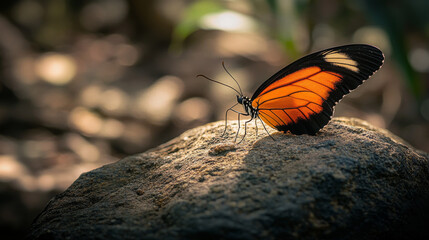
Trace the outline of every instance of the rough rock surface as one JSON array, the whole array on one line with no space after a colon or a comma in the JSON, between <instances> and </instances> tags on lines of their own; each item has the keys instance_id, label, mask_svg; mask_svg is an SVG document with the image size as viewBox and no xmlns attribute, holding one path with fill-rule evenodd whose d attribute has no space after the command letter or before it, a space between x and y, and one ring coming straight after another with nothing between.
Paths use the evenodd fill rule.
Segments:
<instances>
[{"instance_id":1,"label":"rough rock surface","mask_svg":"<svg viewBox=\"0 0 429 240\"><path fill-rule=\"evenodd\" d=\"M189 131L163 145L144 153L128 157L117 162L81 175L67 190L50 201L47 207L35 220L29 234L29 239L291 239L387 239L426 238L429 225L429 171L428 154L416 150L386 131L375 128L360 120L335 118L315 136L273 133L274 142L265 132L259 123L259 137L255 135L254 123L249 124L245 140L239 144L233 142L237 124L231 121L226 134L227 139L220 136L224 129L223 122L212 123Z\"/></svg>"}]
</instances>

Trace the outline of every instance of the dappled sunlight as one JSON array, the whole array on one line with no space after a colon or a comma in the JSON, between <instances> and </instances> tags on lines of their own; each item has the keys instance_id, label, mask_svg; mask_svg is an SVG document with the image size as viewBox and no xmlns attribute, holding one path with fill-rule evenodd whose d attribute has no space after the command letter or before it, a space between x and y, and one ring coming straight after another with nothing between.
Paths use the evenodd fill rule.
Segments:
<instances>
[{"instance_id":1,"label":"dappled sunlight","mask_svg":"<svg viewBox=\"0 0 429 240\"><path fill-rule=\"evenodd\" d=\"M65 136L65 145L71 150L85 162L95 162L99 160L101 154L98 148L79 135L75 134L69 134Z\"/></svg>"},{"instance_id":2,"label":"dappled sunlight","mask_svg":"<svg viewBox=\"0 0 429 240\"><path fill-rule=\"evenodd\" d=\"M84 88L80 91L79 96L80 104L87 107L93 108L98 107L102 99L100 97L102 93L102 86L98 84L93 84L95 85L89 85Z\"/></svg>"},{"instance_id":3,"label":"dappled sunlight","mask_svg":"<svg viewBox=\"0 0 429 240\"><path fill-rule=\"evenodd\" d=\"M0 16L0 150L0 181L9 197L4 202L0 216L18 216L6 226L28 226L50 197L64 190L83 173L133 154L137 154L164 143L189 129L206 123L225 119L225 111L237 102L235 91L195 75L202 74L239 90L238 86L222 67L222 62L240 85L244 95L250 97L261 84L279 70L308 53L334 46L353 43L365 43L377 46L385 55L384 65L374 76L344 98L335 109L335 116L356 117L393 132L420 149L429 152L429 98L427 82L429 70L429 47L423 12L427 5L424 1L403 1L378 9L371 4L333 0L328 2L284 1L248 1L133 1L117 0L95 1L27 1L5 1ZM237 114L230 111L227 118L231 120L228 130L237 130ZM258 139L254 131L248 129L247 134L250 139ZM265 132L258 121L260 135L266 138ZM21 216L12 209L21 209L27 215ZM233 109L243 112L241 104ZM399 16L393 9L402 9ZM275 135L282 134L268 128ZM245 132L242 127L239 137Z\"/></svg>"},{"instance_id":4,"label":"dappled sunlight","mask_svg":"<svg viewBox=\"0 0 429 240\"><path fill-rule=\"evenodd\" d=\"M246 16L246 15L231 11L225 11L218 13L208 14L203 17L200 24L203 29L213 29L226 31L245 32L252 32L256 31L258 27L256 21L250 17Z\"/></svg>"},{"instance_id":5,"label":"dappled sunlight","mask_svg":"<svg viewBox=\"0 0 429 240\"><path fill-rule=\"evenodd\" d=\"M365 43L370 44L376 46L383 51L383 53L387 56L391 55L391 48L388 36L384 30L380 28L371 26L365 26L356 30L353 35L353 41L359 43Z\"/></svg>"},{"instance_id":6,"label":"dappled sunlight","mask_svg":"<svg viewBox=\"0 0 429 240\"><path fill-rule=\"evenodd\" d=\"M4 182L7 182L15 179L20 175L24 175L28 173L26 166L18 162L14 156L10 155L1 155L0 158L0 180Z\"/></svg>"},{"instance_id":7,"label":"dappled sunlight","mask_svg":"<svg viewBox=\"0 0 429 240\"><path fill-rule=\"evenodd\" d=\"M101 129L100 128L99 136L105 138L112 139L116 139L122 136L124 133L126 127L121 121L114 119L110 118L112 119L105 119Z\"/></svg>"},{"instance_id":8,"label":"dappled sunlight","mask_svg":"<svg viewBox=\"0 0 429 240\"><path fill-rule=\"evenodd\" d=\"M76 73L76 65L75 60L71 57L63 54L53 53L47 53L36 60L35 65L35 71L38 77L47 82L56 85L63 85L68 83L75 77Z\"/></svg>"},{"instance_id":9,"label":"dappled sunlight","mask_svg":"<svg viewBox=\"0 0 429 240\"><path fill-rule=\"evenodd\" d=\"M429 50L424 48L414 48L416 49L412 49L409 55L410 62L412 67L417 71L422 72L429 72Z\"/></svg>"},{"instance_id":10,"label":"dappled sunlight","mask_svg":"<svg viewBox=\"0 0 429 240\"><path fill-rule=\"evenodd\" d=\"M100 93L99 97L100 101L99 104L100 108L106 112L112 115L125 115L128 110L129 102L129 98L125 92L120 89L116 88L110 88L112 89L107 89L104 91Z\"/></svg>"},{"instance_id":11,"label":"dappled sunlight","mask_svg":"<svg viewBox=\"0 0 429 240\"><path fill-rule=\"evenodd\" d=\"M196 126L208 121L212 115L212 111L210 103L206 99L202 98L191 98L184 101L177 106L174 110L174 118L175 122L179 125L190 126Z\"/></svg>"},{"instance_id":12,"label":"dappled sunlight","mask_svg":"<svg viewBox=\"0 0 429 240\"><path fill-rule=\"evenodd\" d=\"M153 85L148 88L140 93L137 98L133 110L134 115L137 117L148 121L155 125L163 125L167 121L168 121L178 99L182 96L184 89L183 81L180 78L172 76L164 76L156 81Z\"/></svg>"},{"instance_id":13,"label":"dappled sunlight","mask_svg":"<svg viewBox=\"0 0 429 240\"><path fill-rule=\"evenodd\" d=\"M95 135L101 130L103 122L102 118L97 114L86 109L81 107L76 107L78 108L73 109L69 117L69 124L74 128L75 128L85 134L91 135Z\"/></svg>"}]
</instances>

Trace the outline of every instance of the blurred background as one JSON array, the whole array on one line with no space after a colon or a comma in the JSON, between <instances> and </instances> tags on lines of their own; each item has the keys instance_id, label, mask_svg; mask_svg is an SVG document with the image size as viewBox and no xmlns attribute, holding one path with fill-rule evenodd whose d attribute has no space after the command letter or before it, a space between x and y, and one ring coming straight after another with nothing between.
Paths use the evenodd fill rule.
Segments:
<instances>
[{"instance_id":1,"label":"blurred background","mask_svg":"<svg viewBox=\"0 0 429 240\"><path fill-rule=\"evenodd\" d=\"M335 116L357 117L395 133L419 149L429 152L429 19L427 15L429 1L369 0L365 1L311 0L280 1L272 0L227 0L221 1L163 0L3 0L0 5L0 228L3 236L9 235L13 238L22 238L32 221L54 195L63 191L82 173L118 160L125 156L142 152L177 136L186 130L212 121L224 119L225 110L236 102L235 93L230 89L195 76L200 73L235 86L232 80L221 67L222 60L249 98L263 81L292 61L311 52L343 44L366 43L377 46L384 52L386 59L383 68L358 89L347 96L336 108Z\"/></svg>"}]
</instances>

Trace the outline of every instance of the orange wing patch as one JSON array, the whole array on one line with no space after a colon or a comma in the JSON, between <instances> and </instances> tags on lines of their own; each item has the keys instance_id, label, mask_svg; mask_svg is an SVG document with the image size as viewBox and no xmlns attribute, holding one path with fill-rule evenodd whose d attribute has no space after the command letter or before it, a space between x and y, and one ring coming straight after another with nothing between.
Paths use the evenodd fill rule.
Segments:
<instances>
[{"instance_id":1,"label":"orange wing patch","mask_svg":"<svg viewBox=\"0 0 429 240\"><path fill-rule=\"evenodd\" d=\"M327 71L323 71L317 66L302 69L276 81L262 91L260 95L252 101L252 106L259 111L259 115L263 121L271 127L275 128L293 123L297 123L299 119L308 120L313 115L323 112L323 103L327 101L330 92L335 91L335 85L342 80L342 76L337 73Z\"/></svg>"},{"instance_id":2,"label":"orange wing patch","mask_svg":"<svg viewBox=\"0 0 429 240\"><path fill-rule=\"evenodd\" d=\"M281 79L276 81L277 82L272 83L259 94L259 96L276 89L292 83L295 81L300 81L298 80L303 79L315 74L321 71L322 70L318 67L314 66L315 67L311 67L300 70L288 75Z\"/></svg>"}]
</instances>

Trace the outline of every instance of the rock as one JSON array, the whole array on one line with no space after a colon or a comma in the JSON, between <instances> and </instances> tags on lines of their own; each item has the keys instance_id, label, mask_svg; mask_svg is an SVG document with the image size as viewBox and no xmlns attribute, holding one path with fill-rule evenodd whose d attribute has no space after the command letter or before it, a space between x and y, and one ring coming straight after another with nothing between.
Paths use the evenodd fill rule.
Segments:
<instances>
[{"instance_id":1,"label":"rock","mask_svg":"<svg viewBox=\"0 0 429 240\"><path fill-rule=\"evenodd\" d=\"M169 142L147 152L129 157L81 175L68 189L51 200L45 209L35 220L30 231L29 239L257 239L411 239L428 238L429 214L429 167L428 154L414 149L398 138L385 130L378 129L360 120L340 118L335 118L315 136L273 133L274 141L270 138L259 124L259 136L255 135L254 123L249 124L245 140L239 144L233 142L237 126L235 122L230 122L225 138L221 137L224 127L223 121L210 124L190 130Z\"/></svg>"}]
</instances>

